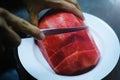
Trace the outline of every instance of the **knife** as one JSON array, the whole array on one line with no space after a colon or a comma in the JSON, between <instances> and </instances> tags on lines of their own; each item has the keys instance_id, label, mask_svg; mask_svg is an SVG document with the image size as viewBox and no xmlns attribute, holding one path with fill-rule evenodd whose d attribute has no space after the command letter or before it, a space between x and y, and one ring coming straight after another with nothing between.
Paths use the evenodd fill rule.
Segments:
<instances>
[{"instance_id":1,"label":"knife","mask_svg":"<svg viewBox=\"0 0 120 80\"><path fill-rule=\"evenodd\" d=\"M52 28L44 29L40 29L44 34L46 36L54 35L59 34L65 33L78 31L87 29L89 27L85 26L77 26L79 27L67 28Z\"/></svg>"}]
</instances>

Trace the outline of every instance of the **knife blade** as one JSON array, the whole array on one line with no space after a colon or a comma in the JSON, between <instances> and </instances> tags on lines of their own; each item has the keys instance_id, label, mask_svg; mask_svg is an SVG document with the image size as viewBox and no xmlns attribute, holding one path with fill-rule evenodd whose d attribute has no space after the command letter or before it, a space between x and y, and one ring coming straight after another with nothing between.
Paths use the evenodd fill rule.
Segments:
<instances>
[{"instance_id":1,"label":"knife blade","mask_svg":"<svg viewBox=\"0 0 120 80\"><path fill-rule=\"evenodd\" d=\"M65 33L78 31L87 29L89 27L85 26L77 26L79 27L67 28L52 28L44 29L40 29L44 34L46 36L54 35L59 34Z\"/></svg>"}]
</instances>

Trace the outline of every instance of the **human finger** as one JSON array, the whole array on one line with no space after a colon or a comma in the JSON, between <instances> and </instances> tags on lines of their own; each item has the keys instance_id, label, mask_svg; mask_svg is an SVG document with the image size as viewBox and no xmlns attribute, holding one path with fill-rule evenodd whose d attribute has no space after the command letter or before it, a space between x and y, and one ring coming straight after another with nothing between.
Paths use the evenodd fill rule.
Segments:
<instances>
[{"instance_id":1,"label":"human finger","mask_svg":"<svg viewBox=\"0 0 120 80\"><path fill-rule=\"evenodd\" d=\"M24 3L29 14L29 22L34 25L37 26L38 26L38 20L39 12L44 9L44 6L41 6L45 4L43 4L44 2L44 0L23 0L23 4Z\"/></svg>"},{"instance_id":2,"label":"human finger","mask_svg":"<svg viewBox=\"0 0 120 80\"><path fill-rule=\"evenodd\" d=\"M39 30L40 29L35 26L31 24L27 21L21 18L14 15L6 10L3 10L5 11L1 13L5 18L8 22L8 24L12 26L13 29L23 32L32 36L36 38L37 39L43 39L44 38L44 34Z\"/></svg>"},{"instance_id":3,"label":"human finger","mask_svg":"<svg viewBox=\"0 0 120 80\"><path fill-rule=\"evenodd\" d=\"M81 11L82 11L80 7L80 5L79 5L77 0L64 0L73 4Z\"/></svg>"},{"instance_id":4,"label":"human finger","mask_svg":"<svg viewBox=\"0 0 120 80\"><path fill-rule=\"evenodd\" d=\"M82 10L80 6L81 5L79 5L77 0L64 0L76 6L76 8L77 8L82 12ZM84 17L83 12L82 15L81 14L83 21L84 19Z\"/></svg>"},{"instance_id":5,"label":"human finger","mask_svg":"<svg viewBox=\"0 0 120 80\"><path fill-rule=\"evenodd\" d=\"M9 27L8 26L5 20L5 19L0 16L0 41L3 45L3 47L16 47L20 44L21 40L19 36L20 35L18 35Z\"/></svg>"},{"instance_id":6,"label":"human finger","mask_svg":"<svg viewBox=\"0 0 120 80\"><path fill-rule=\"evenodd\" d=\"M48 7L53 8L55 8L56 10L56 8L65 10L69 12L71 12L78 16L79 17L83 20L84 20L84 17L81 10L78 8L77 7L79 6L76 7L75 3L74 5L73 2L70 2L63 0L62 1L58 1L50 2L48 6Z\"/></svg>"}]
</instances>

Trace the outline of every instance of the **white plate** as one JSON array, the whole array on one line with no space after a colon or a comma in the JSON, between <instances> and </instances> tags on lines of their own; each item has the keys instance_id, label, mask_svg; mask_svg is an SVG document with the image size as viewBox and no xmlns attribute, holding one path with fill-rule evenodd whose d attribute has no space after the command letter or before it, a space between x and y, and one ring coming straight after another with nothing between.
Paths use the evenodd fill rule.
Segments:
<instances>
[{"instance_id":1,"label":"white plate","mask_svg":"<svg viewBox=\"0 0 120 80\"><path fill-rule=\"evenodd\" d=\"M92 35L101 53L101 56L100 61L96 67L90 71L84 74L76 76L63 76L55 74L53 70L50 67L42 55L39 49L34 42L34 39L32 38L22 39L21 45L19 46L18 51L19 58L21 62L24 67L28 72L29 73L34 77L39 80L100 80L109 74L113 69L117 63L119 58L120 50L119 40L118 39L116 35L112 29L111 29L109 25L100 19L92 15L85 13L84 12L85 20L86 18L85 22L89 27L90 32Z\"/></svg>"}]
</instances>

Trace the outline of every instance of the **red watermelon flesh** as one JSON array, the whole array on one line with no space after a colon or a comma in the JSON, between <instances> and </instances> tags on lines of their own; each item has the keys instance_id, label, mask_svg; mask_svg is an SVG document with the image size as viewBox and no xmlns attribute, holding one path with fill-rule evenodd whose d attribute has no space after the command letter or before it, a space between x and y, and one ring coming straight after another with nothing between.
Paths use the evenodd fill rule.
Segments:
<instances>
[{"instance_id":1,"label":"red watermelon flesh","mask_svg":"<svg viewBox=\"0 0 120 80\"><path fill-rule=\"evenodd\" d=\"M54 35L50 36L46 36L44 40L41 41L37 40L37 44L42 52L42 53L48 62L49 64L56 73L64 75L73 75L80 74L84 72L88 71L94 67L95 66L96 66L100 58L100 54L98 49L91 35L90 34L88 29L84 30L73 32L61 34ZM41 29L46 28L65 28L63 27L69 28L73 27L84 26L85 25L83 21L79 18L71 13L65 12L66 11L61 11L59 12L53 12L52 14L48 14L44 16L41 20L39 24L39 28ZM51 10L50 12L52 12Z\"/></svg>"}]
</instances>

